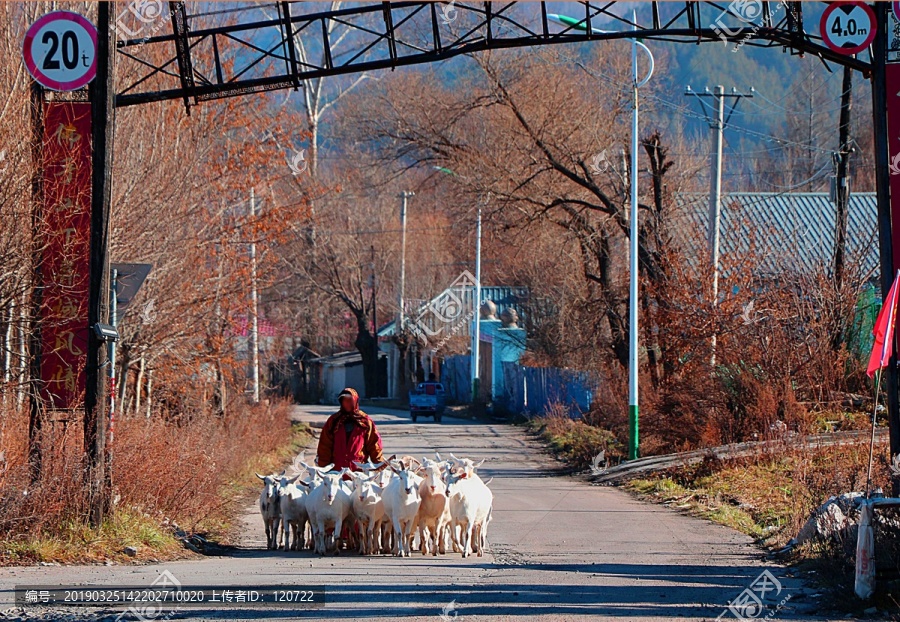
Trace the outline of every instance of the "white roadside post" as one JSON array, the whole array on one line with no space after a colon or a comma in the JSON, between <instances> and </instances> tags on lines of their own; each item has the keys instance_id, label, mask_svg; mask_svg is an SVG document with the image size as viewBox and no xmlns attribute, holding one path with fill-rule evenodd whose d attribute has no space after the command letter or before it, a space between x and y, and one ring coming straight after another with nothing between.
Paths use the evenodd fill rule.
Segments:
<instances>
[{"instance_id":1,"label":"white roadside post","mask_svg":"<svg viewBox=\"0 0 900 622\"><path fill-rule=\"evenodd\" d=\"M630 262L629 316L629 459L637 459L639 455L639 421L638 388L639 357L638 342L638 309L639 305L638 284L639 267L638 262L639 235L638 216L638 89L649 81L654 69L654 61L652 53L644 44L636 39L632 39L633 98L631 173ZM647 74L643 79L639 79L637 57L638 46L647 53L650 63ZM632 20L636 23L636 17Z\"/></svg>"},{"instance_id":2,"label":"white roadside post","mask_svg":"<svg viewBox=\"0 0 900 622\"><path fill-rule=\"evenodd\" d=\"M632 42L633 104L631 162L631 192L629 261L630 265L629 298L629 423L630 433L628 459L638 458L639 439L638 376L639 353L638 348L638 237L639 233L638 216L638 89L649 81L654 71L654 58L648 47L633 37ZM587 31L586 21L563 15L547 14L548 19L570 28ZM638 46L646 52L649 62L648 73L639 80L637 57ZM633 30L637 29L636 11L632 13ZM591 34L608 32L591 27Z\"/></svg>"}]
</instances>

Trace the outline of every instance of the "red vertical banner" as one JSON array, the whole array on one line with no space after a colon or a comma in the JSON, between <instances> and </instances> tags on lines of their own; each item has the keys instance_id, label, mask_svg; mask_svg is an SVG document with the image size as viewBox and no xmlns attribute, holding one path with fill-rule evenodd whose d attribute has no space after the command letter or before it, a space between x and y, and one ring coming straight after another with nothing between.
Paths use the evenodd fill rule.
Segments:
<instances>
[{"instance_id":1,"label":"red vertical banner","mask_svg":"<svg viewBox=\"0 0 900 622\"><path fill-rule=\"evenodd\" d=\"M91 147L91 107L89 103L69 102L51 102L45 104L42 152L43 174L43 206L40 230L42 235L41 274L43 285L41 313L41 364L42 394L48 408L73 409L81 406L84 397L88 334L87 319L90 269Z\"/></svg>"}]
</instances>

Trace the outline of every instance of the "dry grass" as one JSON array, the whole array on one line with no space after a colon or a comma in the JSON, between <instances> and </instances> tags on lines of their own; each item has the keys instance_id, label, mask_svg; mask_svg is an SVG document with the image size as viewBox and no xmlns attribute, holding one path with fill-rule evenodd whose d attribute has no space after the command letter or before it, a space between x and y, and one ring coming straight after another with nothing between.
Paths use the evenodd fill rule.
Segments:
<instances>
[{"instance_id":1,"label":"dry grass","mask_svg":"<svg viewBox=\"0 0 900 622\"><path fill-rule=\"evenodd\" d=\"M861 441L843 446L812 448L805 451L787 446L749 459L724 462L710 460L695 466L672 469L656 477L630 481L626 488L645 498L718 522L754 537L761 544L772 549L780 548L793 538L815 509L833 495L865 489L869 444ZM879 574L878 593L873 601L862 606L854 599L845 598L853 589L855 541L810 542L794 549L789 560L813 572L809 574L826 593L840 595L827 605L832 608L856 614L873 603L883 611L900 611L895 599L899 585L896 579L900 566L900 551L887 553L900 547L895 533L877 535L880 562L886 569ZM876 463L873 472L873 485L889 489L889 471L886 460L887 442L876 444Z\"/></svg>"},{"instance_id":2,"label":"dry grass","mask_svg":"<svg viewBox=\"0 0 900 622\"><path fill-rule=\"evenodd\" d=\"M666 503L674 504L714 520L717 515L723 518L722 522L760 539L763 543L772 546L783 546L796 534L814 510L831 496L853 491L864 490L868 456L868 443L861 441L839 446L811 448L792 447L789 443L775 445L754 457L726 462L707 460L697 465L671 469L654 478L630 481L626 488ZM889 487L889 473L886 460L877 460L873 473L874 486ZM886 456L888 446L883 442L876 445L876 456Z\"/></svg>"},{"instance_id":3,"label":"dry grass","mask_svg":"<svg viewBox=\"0 0 900 622\"><path fill-rule=\"evenodd\" d=\"M118 421L113 453L112 484L117 503L109 519L97 529L87 527L82 482L82 449L80 421L56 422L45 425L43 466L39 480L31 484L28 477L26 431L27 417L12 415L7 419L2 440L9 465L0 482L0 565L44 561L79 562L124 558L122 548L131 545L139 547L139 558L169 558L185 554L172 534L176 524L189 533L202 533L214 538L225 538L233 516L246 500L245 492L258 485L252 471L273 471L296 446L305 442L305 431L291 426L286 405L251 407L235 402L224 417L208 414L196 415L190 419L130 418Z\"/></svg>"},{"instance_id":4,"label":"dry grass","mask_svg":"<svg viewBox=\"0 0 900 622\"><path fill-rule=\"evenodd\" d=\"M605 451L607 459L615 462L623 457L622 448L611 432L578 420L571 419L561 405L551 405L544 416L531 419L525 423L526 429L535 434L547 443L551 451L575 470L587 470L591 465L593 460L601 451Z\"/></svg>"}]
</instances>

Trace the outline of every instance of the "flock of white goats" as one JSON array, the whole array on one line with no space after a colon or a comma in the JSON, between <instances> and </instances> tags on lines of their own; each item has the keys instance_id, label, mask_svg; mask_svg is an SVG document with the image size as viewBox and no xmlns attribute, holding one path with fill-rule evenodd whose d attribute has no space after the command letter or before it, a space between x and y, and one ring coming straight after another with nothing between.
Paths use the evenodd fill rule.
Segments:
<instances>
[{"instance_id":1,"label":"flock of white goats","mask_svg":"<svg viewBox=\"0 0 900 622\"><path fill-rule=\"evenodd\" d=\"M259 501L269 549L299 550L310 549L321 555L331 552L338 554L343 545L362 554L392 553L397 556L409 556L417 538L421 554L445 554L449 545L465 558L473 552L482 557L491 518L493 496L486 483L477 475L476 470L484 461L476 464L470 459L452 456L448 460L424 458L422 463L408 455L397 461L394 456L379 464L355 462L358 472L347 469L332 472L333 465L319 467L306 464L301 453L294 461L292 468L297 475L256 475L265 483Z\"/></svg>"}]
</instances>

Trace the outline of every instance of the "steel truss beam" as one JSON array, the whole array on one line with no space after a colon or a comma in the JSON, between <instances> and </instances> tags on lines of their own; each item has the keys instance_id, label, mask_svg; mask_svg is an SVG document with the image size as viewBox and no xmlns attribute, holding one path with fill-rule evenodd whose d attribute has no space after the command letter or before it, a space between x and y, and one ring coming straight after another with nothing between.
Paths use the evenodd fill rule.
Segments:
<instances>
[{"instance_id":1,"label":"steel truss beam","mask_svg":"<svg viewBox=\"0 0 900 622\"><path fill-rule=\"evenodd\" d=\"M545 2L471 3L392 2L370 3L334 11L310 12L311 2L281 2L234 6L218 12L187 14L184 2L170 2L172 33L118 41L120 75L129 76L115 97L119 107L180 98L188 109L198 102L285 88L298 88L303 80L432 62L485 50L632 38L699 43L708 42L782 48L794 54L812 54L827 64L847 65L868 74L871 63L836 53L823 44L819 33L806 31L801 2L762 2L762 14L751 21L735 12L739 3L701 2L650 2L634 22L628 15L635 3L604 2L580 2L577 16L588 24L588 32L552 23ZM339 44L330 40L329 33L341 31Z\"/></svg>"}]
</instances>

